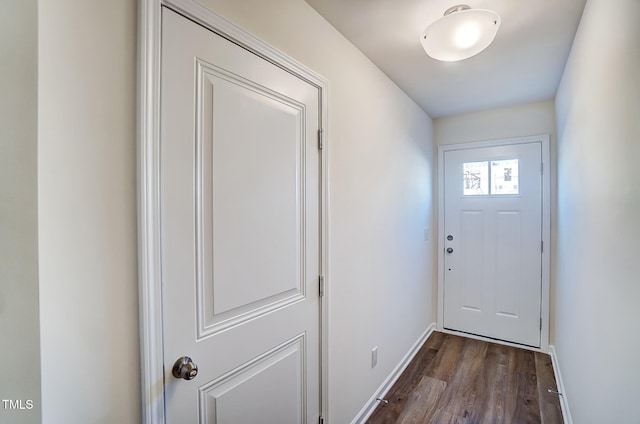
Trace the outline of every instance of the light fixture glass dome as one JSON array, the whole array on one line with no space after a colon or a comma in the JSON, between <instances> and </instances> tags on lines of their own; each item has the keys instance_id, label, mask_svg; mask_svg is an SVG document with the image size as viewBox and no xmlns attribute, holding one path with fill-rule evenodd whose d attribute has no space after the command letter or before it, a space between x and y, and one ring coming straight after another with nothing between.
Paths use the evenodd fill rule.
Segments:
<instances>
[{"instance_id":1,"label":"light fixture glass dome","mask_svg":"<svg viewBox=\"0 0 640 424\"><path fill-rule=\"evenodd\" d=\"M457 61L469 58L479 53L488 47L494 39L496 35L501 22L500 16L493 11L481 9L471 9L465 5L459 5L448 9L443 16L428 26L421 35L420 41L427 54L433 58L442 61Z\"/></svg>"}]
</instances>

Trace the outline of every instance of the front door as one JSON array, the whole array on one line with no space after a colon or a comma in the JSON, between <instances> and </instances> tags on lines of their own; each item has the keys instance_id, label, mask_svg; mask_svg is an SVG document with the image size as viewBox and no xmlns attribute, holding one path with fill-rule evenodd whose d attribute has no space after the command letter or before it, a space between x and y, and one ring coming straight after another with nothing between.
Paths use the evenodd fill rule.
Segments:
<instances>
[{"instance_id":1,"label":"front door","mask_svg":"<svg viewBox=\"0 0 640 424\"><path fill-rule=\"evenodd\" d=\"M524 143L486 147L453 149L444 152L444 283L444 302L443 324L444 328L537 347L541 345L542 239L542 205L541 142Z\"/></svg>"},{"instance_id":2,"label":"front door","mask_svg":"<svg viewBox=\"0 0 640 424\"><path fill-rule=\"evenodd\" d=\"M317 287L320 270L320 191L318 137L319 121L319 88L166 8L162 15L160 188L164 371L164 391L167 423L206 423L229 424L317 422L320 412L320 300Z\"/></svg>"}]
</instances>

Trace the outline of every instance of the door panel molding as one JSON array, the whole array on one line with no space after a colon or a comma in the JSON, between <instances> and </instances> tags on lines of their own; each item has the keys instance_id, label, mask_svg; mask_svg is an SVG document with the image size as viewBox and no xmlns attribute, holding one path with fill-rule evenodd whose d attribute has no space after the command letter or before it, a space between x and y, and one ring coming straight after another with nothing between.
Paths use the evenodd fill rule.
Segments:
<instances>
[{"instance_id":1,"label":"door panel molding","mask_svg":"<svg viewBox=\"0 0 640 424\"><path fill-rule=\"evenodd\" d=\"M318 88L320 103L320 135L323 148L320 152L320 226L320 269L325 281L325 295L321 300L321 383L320 392L322 396L321 413L327 416L328 358L328 275L328 181L328 103L327 99L328 85L327 80L293 59L237 26L195 0L138 0L138 105L137 112L138 134L137 140L138 228L139 312L141 365L142 423L165 423L165 418L161 282L159 177L160 111L161 8L167 7L185 16L208 29Z\"/></svg>"},{"instance_id":2,"label":"door panel molding","mask_svg":"<svg viewBox=\"0 0 640 424\"><path fill-rule=\"evenodd\" d=\"M307 295L304 282L306 273L304 259L306 206L304 200L304 186L306 147L307 143L304 128L305 105L263 86L200 59L196 60L196 182L196 268L198 325L197 339L201 340L304 299ZM230 91L242 92L245 99L254 106L265 107L267 103L284 115L289 115L299 129L296 146L286 146L296 150L296 154L300 159L300 165L294 170L297 177L295 215L290 218L297 223L295 251L297 271L287 286L272 292L257 293L253 290L244 292L242 299L223 302L222 290L216 291L216 268L227 266L224 260L219 260L215 254L216 214L212 185L227 179L214 177L216 166L213 144L205 142L214 139L214 128L206 117L213 116L214 98ZM250 146L241 161L246 164L262 146ZM232 115L241 111L231 109L224 112ZM267 154L263 151L256 155ZM261 255L265 252L254 252Z\"/></svg>"},{"instance_id":3,"label":"door panel molding","mask_svg":"<svg viewBox=\"0 0 640 424\"><path fill-rule=\"evenodd\" d=\"M218 405L224 407L226 403L238 403L243 404L243 390L247 391L246 386L251 386L252 380L262 378L272 369L278 367L286 367L290 378L285 381L278 381L278 389L263 393L261 397L265 404L275 405L277 409L287 417L278 417L278 422L291 422L292 418L304 423L305 417L306 393L304 353L307 334L303 333L279 345L262 355L244 364L213 381L199 388L199 422L225 422L224 417L220 417ZM245 408L245 413L253 416L241 418L247 422L256 422L266 420L262 411ZM241 393L235 396L234 391ZM227 398L233 399L228 402Z\"/></svg>"},{"instance_id":4,"label":"door panel molding","mask_svg":"<svg viewBox=\"0 0 640 424\"><path fill-rule=\"evenodd\" d=\"M551 212L550 207L551 198L550 191L551 187L550 178L550 147L548 134L541 135L475 142L445 145L438 147L438 233L438 301L437 326L440 331L463 335L468 337L479 338L547 353L549 345L549 304L550 282L550 248L551 244L550 223ZM511 343L444 329L444 286L445 240L444 221L445 217L444 200L444 160L445 152L450 151L513 145L524 144L528 143L540 143L542 160L542 227L541 235L544 248L542 254L541 266L542 270L541 299L541 317L540 348L533 348L528 346Z\"/></svg>"}]
</instances>

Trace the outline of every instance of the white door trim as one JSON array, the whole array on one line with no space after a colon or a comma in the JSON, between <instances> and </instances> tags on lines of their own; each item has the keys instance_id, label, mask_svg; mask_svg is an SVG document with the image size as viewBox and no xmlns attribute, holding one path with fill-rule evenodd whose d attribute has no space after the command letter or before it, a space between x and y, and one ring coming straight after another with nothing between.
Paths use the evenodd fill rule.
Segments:
<instances>
[{"instance_id":1,"label":"white door trim","mask_svg":"<svg viewBox=\"0 0 640 424\"><path fill-rule=\"evenodd\" d=\"M325 290L322 300L321 336L321 413L327 417L328 405L328 360L328 262L328 212L329 202L328 147L328 119L327 80L194 0L139 0L138 65L138 140L137 144L138 182L138 221L139 305L142 395L142 422L148 424L165 422L164 406L161 279L159 200L160 55L161 49L161 7L167 6L231 41L286 70L318 88L320 101L320 124L323 149L320 153L321 166L321 227L320 244L321 257L320 270L324 276Z\"/></svg>"},{"instance_id":2,"label":"white door trim","mask_svg":"<svg viewBox=\"0 0 640 424\"><path fill-rule=\"evenodd\" d=\"M549 134L542 135L485 141L445 145L438 146L438 239L437 243L438 261L438 311L437 322L438 330L462 335L468 337L479 338L495 342L531 349L527 347L451 331L443 330L444 314L444 201L444 153L447 151L528 143L540 141L542 149L542 163L543 167L542 180L542 240L544 248L542 254L542 277L541 300L541 311L542 325L539 349L532 349L547 353L549 344L549 304L550 282L550 249L551 245L550 232L550 203L551 199L550 192L550 157Z\"/></svg>"}]
</instances>

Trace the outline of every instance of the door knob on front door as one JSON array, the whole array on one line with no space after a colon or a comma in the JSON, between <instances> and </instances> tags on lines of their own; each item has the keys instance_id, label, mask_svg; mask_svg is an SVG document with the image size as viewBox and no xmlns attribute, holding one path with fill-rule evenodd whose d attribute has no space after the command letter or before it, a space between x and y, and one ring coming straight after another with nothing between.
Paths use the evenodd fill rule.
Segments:
<instances>
[{"instance_id":1,"label":"door knob on front door","mask_svg":"<svg viewBox=\"0 0 640 424\"><path fill-rule=\"evenodd\" d=\"M186 380L191 380L195 378L198 373L198 369L197 365L193 362L191 358L187 356L183 356L177 360L174 364L172 371L174 377L179 378Z\"/></svg>"},{"instance_id":2,"label":"door knob on front door","mask_svg":"<svg viewBox=\"0 0 640 424\"><path fill-rule=\"evenodd\" d=\"M453 252L453 248L452 247L448 247L446 250L449 254Z\"/></svg>"}]
</instances>

